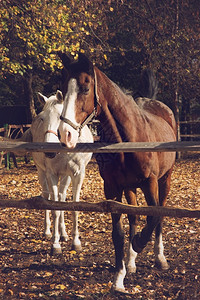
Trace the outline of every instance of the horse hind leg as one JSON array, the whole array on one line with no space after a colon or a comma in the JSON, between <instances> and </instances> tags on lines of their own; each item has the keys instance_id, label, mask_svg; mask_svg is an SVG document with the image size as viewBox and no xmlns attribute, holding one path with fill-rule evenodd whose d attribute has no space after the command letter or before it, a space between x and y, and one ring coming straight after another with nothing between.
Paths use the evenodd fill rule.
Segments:
<instances>
[{"instance_id":1,"label":"horse hind leg","mask_svg":"<svg viewBox=\"0 0 200 300\"><path fill-rule=\"evenodd\" d=\"M58 210L54 210L52 211L53 221L53 237L52 235L53 244L51 250L51 254L54 255L62 253L62 251L60 243L60 233L59 229L60 217L60 211ZM51 200L56 201L58 201L58 177L53 175L49 173L47 178L48 182L49 189L50 193Z\"/></svg>"},{"instance_id":2,"label":"horse hind leg","mask_svg":"<svg viewBox=\"0 0 200 300\"><path fill-rule=\"evenodd\" d=\"M115 270L116 270L113 282L112 288L114 291L125 292L124 281L124 280L126 273L126 269L124 259L124 234L121 217L121 214L114 214L113 212L112 217L112 227L113 225L112 234L112 238L114 246L115 252ZM116 191L116 186L114 185L106 184L104 180L104 188L106 199L114 199L119 202L121 202L122 194L123 190Z\"/></svg>"},{"instance_id":3,"label":"horse hind leg","mask_svg":"<svg viewBox=\"0 0 200 300\"><path fill-rule=\"evenodd\" d=\"M155 261L155 265L163 270L168 270L169 268L169 266L166 259L164 255L164 249L162 237L162 228L163 218L160 218L160 222L159 223L156 227L155 234L155 243L154 247ZM159 180L159 204L162 206L164 206L170 189L171 175L172 170L170 170L166 175Z\"/></svg>"},{"instance_id":4,"label":"horse hind leg","mask_svg":"<svg viewBox=\"0 0 200 300\"><path fill-rule=\"evenodd\" d=\"M155 265L159 268L163 270L168 270L169 268L169 266L166 259L164 255L164 249L162 237L162 220L160 220L160 222L156 227L155 234L156 238L155 239L154 249L155 259Z\"/></svg>"},{"instance_id":5,"label":"horse hind leg","mask_svg":"<svg viewBox=\"0 0 200 300\"><path fill-rule=\"evenodd\" d=\"M132 244L134 251L138 252L139 253L145 248L147 244L150 240L153 232L160 220L160 217L154 216L147 216L147 223L141 232L136 234L133 239ZM158 180L156 176L155 175L151 175L151 177L146 180L145 184L141 187L148 205L150 206L154 206L158 205L159 201L158 200L159 197L158 192Z\"/></svg>"},{"instance_id":6,"label":"horse hind leg","mask_svg":"<svg viewBox=\"0 0 200 300\"><path fill-rule=\"evenodd\" d=\"M136 233L137 216L133 215L128 215L129 223L129 238L128 253L128 257L127 268L129 273L135 273L136 271L136 265L135 261L137 256L137 252L133 250L132 242L134 237ZM128 203L128 204L133 205L137 205L136 196L136 189L126 189L125 191L124 189L125 196Z\"/></svg>"},{"instance_id":7,"label":"horse hind leg","mask_svg":"<svg viewBox=\"0 0 200 300\"><path fill-rule=\"evenodd\" d=\"M44 171L38 167L37 166L38 172L38 177L40 184L42 187L42 197L47 200L50 200L49 188L48 187L46 176ZM52 236L50 228L51 226L50 214L50 210L45 210L44 227L44 234L45 238L49 240Z\"/></svg>"}]
</instances>

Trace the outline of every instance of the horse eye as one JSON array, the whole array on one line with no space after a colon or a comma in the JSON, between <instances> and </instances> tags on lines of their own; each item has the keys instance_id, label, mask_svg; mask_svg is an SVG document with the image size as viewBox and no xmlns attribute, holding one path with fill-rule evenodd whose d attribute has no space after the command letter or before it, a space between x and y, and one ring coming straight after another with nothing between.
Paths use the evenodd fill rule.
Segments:
<instances>
[{"instance_id":1,"label":"horse eye","mask_svg":"<svg viewBox=\"0 0 200 300\"><path fill-rule=\"evenodd\" d=\"M88 77L85 78L85 83L89 83L90 82Z\"/></svg>"}]
</instances>

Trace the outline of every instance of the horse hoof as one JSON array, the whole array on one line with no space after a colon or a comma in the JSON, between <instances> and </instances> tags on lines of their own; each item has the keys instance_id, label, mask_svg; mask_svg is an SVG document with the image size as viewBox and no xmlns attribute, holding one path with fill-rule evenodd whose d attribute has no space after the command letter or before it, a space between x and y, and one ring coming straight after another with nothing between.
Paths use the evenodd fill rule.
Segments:
<instances>
[{"instance_id":1,"label":"horse hoof","mask_svg":"<svg viewBox=\"0 0 200 300\"><path fill-rule=\"evenodd\" d=\"M69 239L68 235L64 235L60 237L60 240L65 242L69 240Z\"/></svg>"},{"instance_id":2,"label":"horse hoof","mask_svg":"<svg viewBox=\"0 0 200 300\"><path fill-rule=\"evenodd\" d=\"M145 248L146 244L144 245L140 242L141 238L139 235L140 234L136 234L133 239L132 244L133 250L137 252L137 253L141 253L144 248Z\"/></svg>"},{"instance_id":3,"label":"horse hoof","mask_svg":"<svg viewBox=\"0 0 200 300\"><path fill-rule=\"evenodd\" d=\"M79 245L80 244L76 245L72 244L72 248L71 249L77 252L81 252L82 251L82 247L81 244Z\"/></svg>"},{"instance_id":4,"label":"horse hoof","mask_svg":"<svg viewBox=\"0 0 200 300\"><path fill-rule=\"evenodd\" d=\"M51 255L55 255L62 254L62 250L60 246L60 248L58 247L52 247L51 250Z\"/></svg>"},{"instance_id":5,"label":"horse hoof","mask_svg":"<svg viewBox=\"0 0 200 300\"><path fill-rule=\"evenodd\" d=\"M45 239L50 240L51 240L52 236L52 235L53 234L49 233L44 235L45 237Z\"/></svg>"},{"instance_id":6,"label":"horse hoof","mask_svg":"<svg viewBox=\"0 0 200 300\"><path fill-rule=\"evenodd\" d=\"M156 260L155 262L155 266L159 269L164 270L162 271L167 271L169 269L169 265L166 260L160 261L161 260Z\"/></svg>"},{"instance_id":7,"label":"horse hoof","mask_svg":"<svg viewBox=\"0 0 200 300\"><path fill-rule=\"evenodd\" d=\"M136 266L134 266L128 265L127 268L128 273L131 274L135 274L136 272Z\"/></svg>"},{"instance_id":8,"label":"horse hoof","mask_svg":"<svg viewBox=\"0 0 200 300\"><path fill-rule=\"evenodd\" d=\"M117 287L113 285L111 289L112 294L113 293L128 294L130 293L123 287Z\"/></svg>"}]
</instances>

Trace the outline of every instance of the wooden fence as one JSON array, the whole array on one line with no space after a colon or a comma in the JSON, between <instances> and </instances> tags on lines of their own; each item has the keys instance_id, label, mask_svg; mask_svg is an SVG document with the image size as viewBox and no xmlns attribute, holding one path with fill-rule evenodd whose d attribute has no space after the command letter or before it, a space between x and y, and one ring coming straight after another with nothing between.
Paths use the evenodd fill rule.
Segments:
<instances>
[{"instance_id":1,"label":"wooden fence","mask_svg":"<svg viewBox=\"0 0 200 300\"><path fill-rule=\"evenodd\" d=\"M31 127L31 124L13 125L5 124L4 128L0 128L0 136L3 132L3 136L6 138L17 138L21 132L22 135L26 129ZM5 158L5 165L9 170L10 166L10 157L11 157L16 168L17 166L17 161L13 152L7 152L6 157L4 152L0 152L0 167L4 156ZM94 139L95 141L99 141L99 135L98 137L99 132L99 128L100 122L97 120L93 120L93 121L89 123L89 127L92 133L93 133ZM180 140L181 138L192 139L200 139L200 135L198 134L187 134L183 133L185 134L180 134ZM194 121L180 121L180 125L196 124L200 124L200 121L196 120ZM180 152L183 151L178 149L177 150L177 157L180 158L181 156ZM28 160L26 156L24 157L26 164ZM190 151L188 150L183 150L186 151ZM147 150L143 150L141 151L145 151ZM194 150L189 150L192 151Z\"/></svg>"},{"instance_id":2,"label":"wooden fence","mask_svg":"<svg viewBox=\"0 0 200 300\"><path fill-rule=\"evenodd\" d=\"M182 132L184 127L185 127L184 133L183 133L180 133L180 138L189 138L190 140L195 139L200 139L200 137L199 130L196 131L199 133L194 133L195 126L199 125L198 126L199 129L200 127L200 120L192 120L188 121L180 121L180 125L182 129ZM189 133L185 133L186 132L188 131L186 128L189 124L190 127L192 128L190 128Z\"/></svg>"},{"instance_id":3,"label":"wooden fence","mask_svg":"<svg viewBox=\"0 0 200 300\"><path fill-rule=\"evenodd\" d=\"M71 202L64 203L45 200L40 196L22 200L0 200L0 207L4 208L7 207L13 207L23 209L43 209L76 211L108 213L119 213L139 215L163 216L178 217L200 218L200 210L194 210L177 208L161 207L137 207L119 203L109 200L98 203L80 202L79 203ZM23 154L27 152L91 152L95 153L126 152L158 152L163 151L167 152L178 151L200 151L200 142L190 142L152 143L118 143L114 144L102 143L83 143L77 144L76 148L72 149L67 148L58 143L31 143L19 142L11 140L12 141L6 141L0 142L0 151L11 151L15 153Z\"/></svg>"},{"instance_id":4,"label":"wooden fence","mask_svg":"<svg viewBox=\"0 0 200 300\"><path fill-rule=\"evenodd\" d=\"M14 137L15 139L19 137L21 133L22 135L26 129L31 127L31 124L14 125L6 124L5 123L4 127L0 128L0 136L2 138L12 138ZM11 164L10 162L10 158L12 158L13 162L15 167L17 167L17 161L15 156L13 152L9 152L5 153L2 151L0 151L0 167L2 164L3 158L5 158L5 166L9 169ZM24 158L26 163L28 162L28 160L26 156L26 154ZM2 137L1 135L2 133L3 135Z\"/></svg>"},{"instance_id":5,"label":"wooden fence","mask_svg":"<svg viewBox=\"0 0 200 300\"><path fill-rule=\"evenodd\" d=\"M182 151L180 152L189 151L200 151L200 141L171 142L141 142L135 143L131 142L117 143L102 143L98 142L92 143L78 143L74 149L67 148L63 146L59 143L33 143L21 142L14 140L8 140L4 141L0 141L0 151L12 152L17 153L23 154L29 152L82 152L104 153L127 152L171 152Z\"/></svg>"}]
</instances>

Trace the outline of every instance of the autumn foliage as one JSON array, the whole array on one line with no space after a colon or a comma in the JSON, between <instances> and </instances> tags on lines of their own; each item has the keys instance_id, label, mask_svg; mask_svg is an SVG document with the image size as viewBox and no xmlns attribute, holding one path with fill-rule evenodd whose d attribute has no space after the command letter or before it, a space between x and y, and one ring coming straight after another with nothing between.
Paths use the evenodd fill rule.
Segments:
<instances>
[{"instance_id":1,"label":"autumn foliage","mask_svg":"<svg viewBox=\"0 0 200 300\"><path fill-rule=\"evenodd\" d=\"M159 98L173 108L176 114L180 115L182 119L188 119L193 111L198 112L199 106L198 67L199 63L197 42L198 38L198 0L176 0L158 1L150 0L146 1L110 0L106 1L100 0L93 1L89 0L69 1L60 0L50 1L42 0L38 1L24 0L2 0L0 4L0 74L1 78L0 83L1 94L0 101L2 105L6 104L24 102L30 109L32 116L37 105L35 92L45 90L49 95L59 87L59 71L62 66L56 54L59 49L77 58L77 52L84 52L114 80L122 86L133 90L137 88L137 84L141 68L150 67L156 72L160 83Z\"/></svg>"}]
</instances>

